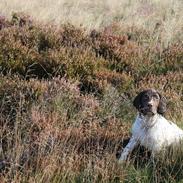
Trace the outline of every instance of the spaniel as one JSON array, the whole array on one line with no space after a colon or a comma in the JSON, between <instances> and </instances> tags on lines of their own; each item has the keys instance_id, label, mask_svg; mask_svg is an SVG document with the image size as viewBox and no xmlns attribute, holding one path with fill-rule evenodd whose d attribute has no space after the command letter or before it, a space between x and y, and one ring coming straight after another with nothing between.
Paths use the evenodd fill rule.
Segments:
<instances>
[{"instance_id":1,"label":"spaniel","mask_svg":"<svg viewBox=\"0 0 183 183\"><path fill-rule=\"evenodd\" d=\"M167 120L163 116L166 110L166 106L165 99L160 93L153 89L148 89L141 92L141 93L137 95L133 102L133 104L136 108L138 110L138 114L134 123L132 127L132 136L130 140L122 152L119 161L122 162L126 160L127 160L128 156L137 145L141 145L143 146L152 152L152 155L154 155L164 149L164 148L169 146L175 144L179 143L183 137L183 130L178 127L177 125L172 122Z\"/></svg>"}]
</instances>

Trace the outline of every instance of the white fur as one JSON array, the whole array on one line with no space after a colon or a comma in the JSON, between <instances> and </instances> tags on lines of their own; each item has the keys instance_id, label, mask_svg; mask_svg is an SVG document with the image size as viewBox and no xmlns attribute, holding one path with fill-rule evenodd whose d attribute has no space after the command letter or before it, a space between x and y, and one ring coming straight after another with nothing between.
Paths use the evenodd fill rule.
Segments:
<instances>
[{"instance_id":1,"label":"white fur","mask_svg":"<svg viewBox=\"0 0 183 183\"><path fill-rule=\"evenodd\" d=\"M119 160L124 162L127 158L130 152L139 144L143 145L144 146L148 149L152 151L153 154L157 153L165 147L170 145L173 144L180 142L181 139L183 139L183 130L179 128L176 124L165 119L162 115L158 114L155 115L151 117L145 116L138 114L134 123L132 127L132 136L129 142L125 148L124 149Z\"/></svg>"}]
</instances>

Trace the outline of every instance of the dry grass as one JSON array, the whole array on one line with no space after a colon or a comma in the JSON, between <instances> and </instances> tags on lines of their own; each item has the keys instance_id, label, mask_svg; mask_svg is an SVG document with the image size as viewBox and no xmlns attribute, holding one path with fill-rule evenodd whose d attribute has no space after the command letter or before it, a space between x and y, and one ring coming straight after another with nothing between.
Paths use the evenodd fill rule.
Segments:
<instances>
[{"instance_id":1,"label":"dry grass","mask_svg":"<svg viewBox=\"0 0 183 183\"><path fill-rule=\"evenodd\" d=\"M0 6L0 10L3 15L10 17L13 12L24 12L30 15L36 19L45 22L53 22L59 25L68 22L74 25L78 26L82 25L86 28L90 30L94 28L97 29L105 27L115 22L121 24L124 29L134 26L140 29L144 29L152 33L156 32L153 39L161 39L163 44L166 46L171 42L176 41L180 38L182 30L183 25L182 20L183 5L181 0L172 1L166 0L162 1L158 0L154 0L150 1L146 0L124 1L110 0L106 1L102 0L101 1L93 0L95 1L85 0L73 1L57 0L59 1L53 0L37 0L28 1L12 0L2 0Z\"/></svg>"},{"instance_id":2,"label":"dry grass","mask_svg":"<svg viewBox=\"0 0 183 183\"><path fill-rule=\"evenodd\" d=\"M167 157L166 161L161 159L154 163L150 159L146 161L142 155L135 154L127 165L118 165L116 157L122 149L123 140L128 138L131 125L136 113L132 105L133 98L140 90L151 87L156 88L167 98L168 106L166 117L177 122L178 126L183 126L183 71L182 21L180 23L181 10L181 1L137 1L131 2L121 1L120 6L117 1L94 1L90 2L85 1L69 2L57 1L54 5L53 1L41 1L45 5L40 7L40 1L23 2L14 1L1 1L0 8L4 14L10 17L12 11L25 11L32 15L33 19L27 16L16 14L8 20L0 15L0 132L0 172L1 182L108 182L179 182L183 180L182 154L174 159L174 156ZM40 20L44 22L54 21L59 27L52 24L42 24L32 19ZM81 23L88 29L76 28ZM70 22L77 26L64 23L66 22ZM172 27L176 27L176 31L172 31ZM65 10L60 12L60 7Z\"/></svg>"}]
</instances>

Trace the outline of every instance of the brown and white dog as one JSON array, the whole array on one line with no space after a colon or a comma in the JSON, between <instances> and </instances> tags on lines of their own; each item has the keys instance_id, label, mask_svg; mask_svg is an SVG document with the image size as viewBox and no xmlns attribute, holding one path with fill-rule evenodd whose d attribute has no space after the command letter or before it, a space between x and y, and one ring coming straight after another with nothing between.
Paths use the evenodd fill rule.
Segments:
<instances>
[{"instance_id":1,"label":"brown and white dog","mask_svg":"<svg viewBox=\"0 0 183 183\"><path fill-rule=\"evenodd\" d=\"M124 149L121 154L119 161L122 162L126 160L128 156L136 146L140 144L141 145L145 147L152 152L153 155L159 152L164 149L164 148L173 144L177 144L181 140L183 139L183 130L178 127L177 125L170 121L169 121L162 116L165 113L166 109L166 104L165 99L160 93L153 89L147 89L138 94L134 100L133 104L136 108L138 110L138 114L134 123L132 127L132 137L131 137L129 142Z\"/></svg>"}]
</instances>

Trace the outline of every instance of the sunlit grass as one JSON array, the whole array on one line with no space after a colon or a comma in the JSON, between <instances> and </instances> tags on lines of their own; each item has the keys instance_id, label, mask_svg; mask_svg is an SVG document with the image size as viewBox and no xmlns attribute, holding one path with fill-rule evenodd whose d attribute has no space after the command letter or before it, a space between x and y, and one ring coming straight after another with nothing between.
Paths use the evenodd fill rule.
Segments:
<instances>
[{"instance_id":1,"label":"sunlit grass","mask_svg":"<svg viewBox=\"0 0 183 183\"><path fill-rule=\"evenodd\" d=\"M72 0L68 1L64 0L53 1L49 0L44 1L44 0L21 1L17 0L2 0L0 6L1 14L11 17L12 12L24 12L30 15L35 19L46 22L53 22L59 25L68 22L74 25L78 26L82 25L86 28L90 30L94 28L100 29L111 24L115 22L121 24L124 29L134 26L140 29L144 29L149 30L151 34L155 35L150 37L156 40L161 39L162 44L166 46L170 43L178 40L182 39L182 33L181 35L183 25L182 21L183 11L183 5L182 1L178 0L174 1L172 0L170 1L166 0L162 1L158 0L146 1L134 0L136 1L126 1L110 0L106 1L102 0L101 1L93 0L95 1L86 0L88 1L82 0L76 1Z\"/></svg>"}]
</instances>

